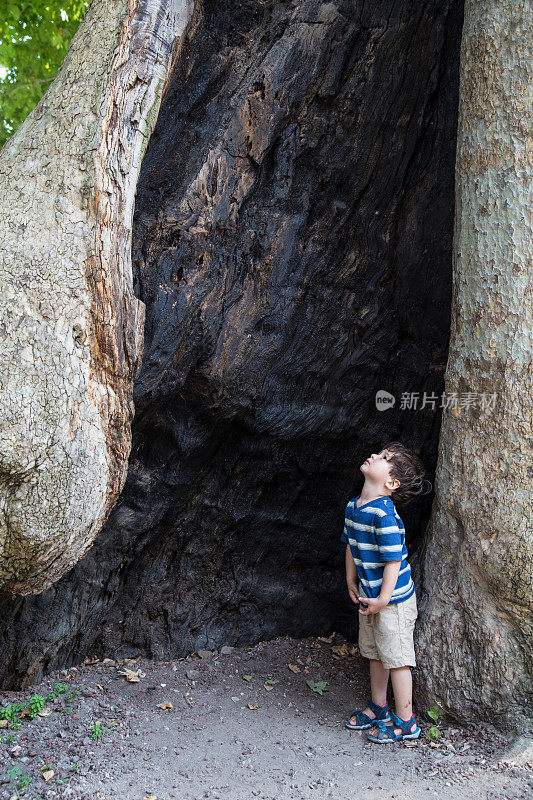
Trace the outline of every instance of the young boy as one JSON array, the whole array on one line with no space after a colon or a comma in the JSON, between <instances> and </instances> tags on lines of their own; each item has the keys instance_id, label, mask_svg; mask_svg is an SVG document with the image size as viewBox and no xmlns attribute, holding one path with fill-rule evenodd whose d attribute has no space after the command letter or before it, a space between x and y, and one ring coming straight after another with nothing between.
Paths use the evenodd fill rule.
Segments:
<instances>
[{"instance_id":1,"label":"young boy","mask_svg":"<svg viewBox=\"0 0 533 800\"><path fill-rule=\"evenodd\" d=\"M407 559L404 525L395 508L395 503L404 504L413 497L427 492L424 466L416 454L398 442L391 442L378 453L374 453L359 467L365 478L361 493L347 504L344 530L340 540L346 543L346 578L349 594L354 603L359 604L359 649L362 656L370 659L371 698L365 708L354 711L346 722L346 727L355 730L371 729L367 736L372 741L382 743L418 738L421 732L412 709L412 679L410 666L416 666L413 638L413 632L418 613L415 589ZM389 673L392 681L396 712L391 712L386 699Z\"/></svg>"}]
</instances>

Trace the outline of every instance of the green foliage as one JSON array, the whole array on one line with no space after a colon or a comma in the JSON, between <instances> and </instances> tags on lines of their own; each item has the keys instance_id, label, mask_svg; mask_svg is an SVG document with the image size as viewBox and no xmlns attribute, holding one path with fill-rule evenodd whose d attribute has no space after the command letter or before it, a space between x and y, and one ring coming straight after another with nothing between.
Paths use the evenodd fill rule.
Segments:
<instances>
[{"instance_id":1,"label":"green foliage","mask_svg":"<svg viewBox=\"0 0 533 800\"><path fill-rule=\"evenodd\" d=\"M40 100L59 70L67 51L69 43L84 15L89 4L86 0L35 0L28 2L21 0L3 0L0 4L0 148L15 131Z\"/></svg>"},{"instance_id":2,"label":"green foliage","mask_svg":"<svg viewBox=\"0 0 533 800\"><path fill-rule=\"evenodd\" d=\"M30 710L30 715L33 719L44 707L45 703L45 698L37 694L31 697L29 702Z\"/></svg>"},{"instance_id":3,"label":"green foliage","mask_svg":"<svg viewBox=\"0 0 533 800\"><path fill-rule=\"evenodd\" d=\"M439 739L441 734L438 725L440 713L438 708L435 706L428 710L428 715L435 723L435 725L429 728L426 733L426 738L430 741L435 741ZM437 705L443 708L443 707L440 701L437 701Z\"/></svg>"},{"instance_id":4,"label":"green foliage","mask_svg":"<svg viewBox=\"0 0 533 800\"><path fill-rule=\"evenodd\" d=\"M91 738L97 741L103 736L104 732L101 721L96 721L98 722L94 723L90 730Z\"/></svg>"},{"instance_id":5,"label":"green foliage","mask_svg":"<svg viewBox=\"0 0 533 800\"><path fill-rule=\"evenodd\" d=\"M312 689L312 691L322 696L323 692L328 690L328 681L320 681L316 682L312 680L307 680L306 682L308 686Z\"/></svg>"}]
</instances>

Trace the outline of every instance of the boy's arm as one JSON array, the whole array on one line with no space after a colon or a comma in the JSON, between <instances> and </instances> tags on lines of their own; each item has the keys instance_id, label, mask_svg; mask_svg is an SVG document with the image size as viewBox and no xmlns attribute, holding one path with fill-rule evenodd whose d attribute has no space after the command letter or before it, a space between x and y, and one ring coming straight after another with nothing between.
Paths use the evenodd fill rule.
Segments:
<instances>
[{"instance_id":1,"label":"boy's arm","mask_svg":"<svg viewBox=\"0 0 533 800\"><path fill-rule=\"evenodd\" d=\"M348 587L352 586L356 586L357 575L357 571L353 557L351 552L350 545L347 543L345 556L346 568L346 579Z\"/></svg>"},{"instance_id":2,"label":"boy's arm","mask_svg":"<svg viewBox=\"0 0 533 800\"><path fill-rule=\"evenodd\" d=\"M401 564L401 561L387 561L384 566L382 582L380 593L378 599L386 605L390 602L391 596L397 581L398 576Z\"/></svg>"}]
</instances>

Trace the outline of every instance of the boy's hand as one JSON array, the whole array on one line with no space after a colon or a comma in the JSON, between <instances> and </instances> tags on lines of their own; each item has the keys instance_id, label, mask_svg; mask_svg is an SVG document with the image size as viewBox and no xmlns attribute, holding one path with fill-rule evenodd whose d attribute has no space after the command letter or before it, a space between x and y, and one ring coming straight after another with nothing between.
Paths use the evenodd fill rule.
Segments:
<instances>
[{"instance_id":1,"label":"boy's hand","mask_svg":"<svg viewBox=\"0 0 533 800\"><path fill-rule=\"evenodd\" d=\"M364 610L360 607L358 612L362 615L367 615L374 614L378 612L388 604L378 597L379 598L375 598L363 597L359 596L358 601L362 602L368 607Z\"/></svg>"},{"instance_id":2,"label":"boy's hand","mask_svg":"<svg viewBox=\"0 0 533 800\"><path fill-rule=\"evenodd\" d=\"M350 597L355 604L358 604L359 601L358 596L358 587L354 584L352 584L348 583L348 590Z\"/></svg>"}]
</instances>

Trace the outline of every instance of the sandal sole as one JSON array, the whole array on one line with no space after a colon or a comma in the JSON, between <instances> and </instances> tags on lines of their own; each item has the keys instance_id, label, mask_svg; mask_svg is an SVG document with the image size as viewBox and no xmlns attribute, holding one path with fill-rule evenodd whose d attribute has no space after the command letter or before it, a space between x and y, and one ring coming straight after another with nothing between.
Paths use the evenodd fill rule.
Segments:
<instances>
[{"instance_id":1,"label":"sandal sole","mask_svg":"<svg viewBox=\"0 0 533 800\"><path fill-rule=\"evenodd\" d=\"M367 736L368 740L378 743L393 743L399 741L411 739L416 739L420 737L421 731L419 730L412 733L398 736L398 738L379 739L370 735Z\"/></svg>"}]
</instances>

